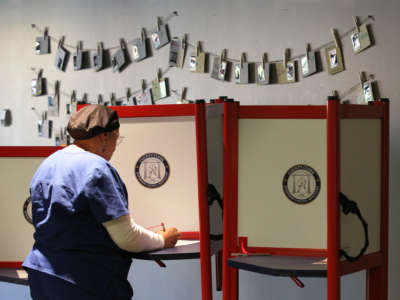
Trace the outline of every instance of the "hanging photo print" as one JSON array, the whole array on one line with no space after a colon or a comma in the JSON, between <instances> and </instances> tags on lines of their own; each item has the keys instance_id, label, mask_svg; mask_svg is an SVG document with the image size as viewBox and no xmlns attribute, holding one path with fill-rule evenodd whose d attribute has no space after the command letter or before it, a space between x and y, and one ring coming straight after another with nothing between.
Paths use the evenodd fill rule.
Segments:
<instances>
[{"instance_id":1,"label":"hanging photo print","mask_svg":"<svg viewBox=\"0 0 400 300\"><path fill-rule=\"evenodd\" d=\"M147 46L146 39L147 41L145 29L143 27L141 34L141 38L135 39L132 43L132 52L133 56L132 56L134 61L138 62L146 58L147 56L147 49L146 44Z\"/></svg>"},{"instance_id":2,"label":"hanging photo print","mask_svg":"<svg viewBox=\"0 0 400 300\"><path fill-rule=\"evenodd\" d=\"M31 92L32 96L40 96L45 94L45 83L44 85L45 80L42 77L43 69L40 69L38 73L37 78L31 80Z\"/></svg>"},{"instance_id":3,"label":"hanging photo print","mask_svg":"<svg viewBox=\"0 0 400 300\"><path fill-rule=\"evenodd\" d=\"M68 58L69 56L69 52L63 47L64 37L62 37L59 42L55 58L55 65L58 70L63 71L65 70L67 63Z\"/></svg>"},{"instance_id":4,"label":"hanging photo print","mask_svg":"<svg viewBox=\"0 0 400 300\"><path fill-rule=\"evenodd\" d=\"M111 59L111 63L113 72L120 71L121 71L121 69L125 64L126 63L125 50L126 48L123 39L120 39L120 49L119 49L112 55Z\"/></svg>"},{"instance_id":5,"label":"hanging photo print","mask_svg":"<svg viewBox=\"0 0 400 300\"><path fill-rule=\"evenodd\" d=\"M200 41L197 43L196 52L191 54L190 59L190 63L189 68L191 72L201 73L205 73L206 71L205 69L207 56L206 53L201 51L201 45Z\"/></svg>"},{"instance_id":6,"label":"hanging photo print","mask_svg":"<svg viewBox=\"0 0 400 300\"><path fill-rule=\"evenodd\" d=\"M38 133L39 137L47 138L51 138L52 132L52 121L47 119L47 114L48 113L44 112L42 114L42 119L38 121Z\"/></svg>"},{"instance_id":7,"label":"hanging photo print","mask_svg":"<svg viewBox=\"0 0 400 300\"><path fill-rule=\"evenodd\" d=\"M151 38L153 45L153 46L155 49L159 49L165 45L169 43L169 38L167 26L166 24L162 24L161 18L158 17L157 20L157 29L151 34Z\"/></svg>"},{"instance_id":8,"label":"hanging photo print","mask_svg":"<svg viewBox=\"0 0 400 300\"><path fill-rule=\"evenodd\" d=\"M59 104L60 100L59 91L59 81L56 81L54 87L54 96L48 96L48 116L51 117L58 117L59 115Z\"/></svg>"},{"instance_id":9,"label":"hanging photo print","mask_svg":"<svg viewBox=\"0 0 400 300\"><path fill-rule=\"evenodd\" d=\"M334 44L331 45L326 48L325 49L326 62L328 67L328 73L332 75L338 73L342 71L344 71L344 67L342 53L340 47L339 41L336 37L336 33L334 29L331 29L331 32L334 39Z\"/></svg>"},{"instance_id":10,"label":"hanging photo print","mask_svg":"<svg viewBox=\"0 0 400 300\"><path fill-rule=\"evenodd\" d=\"M216 57L214 58L213 67L211 75L212 78L223 81L227 80L227 70L229 66L228 62L226 59L226 54L227 50L226 49L222 50L221 55L220 57Z\"/></svg>"},{"instance_id":11,"label":"hanging photo print","mask_svg":"<svg viewBox=\"0 0 400 300\"><path fill-rule=\"evenodd\" d=\"M352 44L353 52L356 54L362 51L371 46L371 41L368 30L367 25L368 24L362 24L360 27L358 17L353 17L353 18L355 25L355 29L351 34L350 36Z\"/></svg>"},{"instance_id":12,"label":"hanging photo print","mask_svg":"<svg viewBox=\"0 0 400 300\"><path fill-rule=\"evenodd\" d=\"M185 54L186 48L186 38L185 36L182 40L177 37L174 37L171 41L170 45L169 62L169 66L172 67L177 67L182 68L184 63Z\"/></svg>"},{"instance_id":13,"label":"hanging photo print","mask_svg":"<svg viewBox=\"0 0 400 300\"><path fill-rule=\"evenodd\" d=\"M374 95L374 90L373 88L374 86L372 81L365 78L365 73L361 72L359 78L360 76L360 82L361 92L358 97L357 102L360 104L367 104L370 102L374 101L375 96Z\"/></svg>"},{"instance_id":14,"label":"hanging photo print","mask_svg":"<svg viewBox=\"0 0 400 300\"><path fill-rule=\"evenodd\" d=\"M141 92L137 98L136 97L136 101L137 105L151 105L153 104L151 91L150 89L146 89L146 85L144 79L142 82L142 88Z\"/></svg>"},{"instance_id":15,"label":"hanging photo print","mask_svg":"<svg viewBox=\"0 0 400 300\"><path fill-rule=\"evenodd\" d=\"M284 58L282 62L279 62L275 64L278 77L278 83L283 84L293 83L296 82L296 74L297 72L296 67L296 63L294 60L290 61L290 50L286 49L284 54Z\"/></svg>"},{"instance_id":16,"label":"hanging photo print","mask_svg":"<svg viewBox=\"0 0 400 300\"><path fill-rule=\"evenodd\" d=\"M77 107L76 92L74 91L73 90L70 98L70 102L66 104L66 114L69 115L73 114L77 111Z\"/></svg>"},{"instance_id":17,"label":"hanging photo print","mask_svg":"<svg viewBox=\"0 0 400 300\"><path fill-rule=\"evenodd\" d=\"M306 46L306 55L300 58L301 65L301 69L302 77L304 78L316 73L317 72L316 55L315 51L311 51L310 49L310 45L308 43Z\"/></svg>"},{"instance_id":18,"label":"hanging photo print","mask_svg":"<svg viewBox=\"0 0 400 300\"><path fill-rule=\"evenodd\" d=\"M49 54L50 52L50 39L48 35L48 31L47 26L44 31L44 36L42 37L36 37L35 44L35 53L39 55L45 54Z\"/></svg>"},{"instance_id":19,"label":"hanging photo print","mask_svg":"<svg viewBox=\"0 0 400 300\"><path fill-rule=\"evenodd\" d=\"M154 101L157 101L164 98L168 97L168 83L166 78L163 79L162 76L161 70L159 70L157 75L157 79L156 79L152 81L152 85L153 97Z\"/></svg>"},{"instance_id":20,"label":"hanging photo print","mask_svg":"<svg viewBox=\"0 0 400 300\"><path fill-rule=\"evenodd\" d=\"M246 61L246 58L245 53L242 53L240 63L235 63L234 66L234 73L235 83L238 84L245 84L249 83L249 65Z\"/></svg>"},{"instance_id":21,"label":"hanging photo print","mask_svg":"<svg viewBox=\"0 0 400 300\"><path fill-rule=\"evenodd\" d=\"M100 41L97 45L97 51L93 56L93 67L96 72L100 71L104 66L103 58L104 48L103 50L103 45Z\"/></svg>"},{"instance_id":22,"label":"hanging photo print","mask_svg":"<svg viewBox=\"0 0 400 300\"><path fill-rule=\"evenodd\" d=\"M256 73L257 71L256 77L256 81L258 85L264 85L269 84L270 80L270 65L267 61L267 55L265 54L263 54L261 63L257 63L256 66Z\"/></svg>"}]
</instances>

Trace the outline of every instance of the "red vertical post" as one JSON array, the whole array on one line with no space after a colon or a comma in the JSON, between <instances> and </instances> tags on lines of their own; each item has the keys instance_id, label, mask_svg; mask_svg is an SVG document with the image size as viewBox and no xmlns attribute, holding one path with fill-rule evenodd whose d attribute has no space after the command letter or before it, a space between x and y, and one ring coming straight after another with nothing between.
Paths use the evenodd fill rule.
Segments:
<instances>
[{"instance_id":1,"label":"red vertical post","mask_svg":"<svg viewBox=\"0 0 400 300\"><path fill-rule=\"evenodd\" d=\"M224 171L224 180L223 205L224 209L223 222L223 300L236 300L238 297L238 273L237 269L228 266L227 262L237 245L237 205L238 197L237 193L238 185L238 122L238 104L233 102L225 102L224 107Z\"/></svg>"},{"instance_id":2,"label":"red vertical post","mask_svg":"<svg viewBox=\"0 0 400 300\"><path fill-rule=\"evenodd\" d=\"M383 105L383 117L381 123L381 217L380 240L380 250L383 256L383 260L382 265L372 269L367 269L367 281L366 288L367 300L388 300L388 247L389 215L389 103L388 99L382 99L381 102L375 102L376 105Z\"/></svg>"},{"instance_id":3,"label":"red vertical post","mask_svg":"<svg viewBox=\"0 0 400 300\"><path fill-rule=\"evenodd\" d=\"M208 173L207 154L207 135L206 128L205 105L205 100L197 100L195 106L195 115L196 137L198 184L199 215L200 229L200 255L201 273L202 295L202 300L212 300L211 266L210 238L209 219L209 210L207 200Z\"/></svg>"},{"instance_id":4,"label":"red vertical post","mask_svg":"<svg viewBox=\"0 0 400 300\"><path fill-rule=\"evenodd\" d=\"M340 105L338 97L328 97L327 130L327 215L327 236L328 252L327 275L327 300L340 300L340 287L339 264L340 230L339 208L338 197L340 189L340 130L339 111Z\"/></svg>"}]
</instances>

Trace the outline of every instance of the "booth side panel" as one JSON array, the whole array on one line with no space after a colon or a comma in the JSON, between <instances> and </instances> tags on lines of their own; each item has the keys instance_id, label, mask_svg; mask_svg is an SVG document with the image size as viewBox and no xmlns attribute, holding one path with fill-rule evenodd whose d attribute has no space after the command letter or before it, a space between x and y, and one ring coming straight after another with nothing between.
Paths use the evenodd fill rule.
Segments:
<instances>
[{"instance_id":1,"label":"booth side panel","mask_svg":"<svg viewBox=\"0 0 400 300\"><path fill-rule=\"evenodd\" d=\"M0 262L11 261L23 261L28 254L33 245L33 235L34 229L32 225L25 220L23 213L23 205L25 201L29 196L29 188L30 182L36 170L45 158L41 157L0 157L0 189L1 193L0 210L0 241L1 245L0 250Z\"/></svg>"},{"instance_id":2,"label":"booth side panel","mask_svg":"<svg viewBox=\"0 0 400 300\"><path fill-rule=\"evenodd\" d=\"M210 228L210 232L213 236L222 238L223 224L222 219L222 211L221 202L216 201L219 196L222 200L223 192L223 110L223 106L220 104L216 104L206 107L207 114L206 116L207 138L207 150L208 172L208 183L213 185L216 189L211 192L213 201L209 208ZM213 192L216 192L220 195L217 195Z\"/></svg>"},{"instance_id":3,"label":"booth side panel","mask_svg":"<svg viewBox=\"0 0 400 300\"><path fill-rule=\"evenodd\" d=\"M351 200L356 202L364 219L368 224L369 246L364 254L368 254L380 251L380 227L381 221L380 217L381 213L380 203L381 193L381 121L378 119L342 119L340 122L340 167L341 173L340 180L341 191ZM341 212L340 221L340 232L341 238L340 247L352 256L357 256L364 245L364 231L360 220L353 214L345 215Z\"/></svg>"},{"instance_id":4,"label":"booth side panel","mask_svg":"<svg viewBox=\"0 0 400 300\"><path fill-rule=\"evenodd\" d=\"M185 232L199 231L197 174L196 141L195 121L193 116L177 117L127 118L120 119L120 135L125 137L124 141L118 146L111 161L121 176L128 189L130 210L136 222L146 227L155 225L163 222L168 226L176 226L180 231ZM169 165L169 178L162 186L155 188L147 188L139 182L135 174L135 167L141 156L148 153L156 153L162 155Z\"/></svg>"},{"instance_id":5,"label":"booth side panel","mask_svg":"<svg viewBox=\"0 0 400 300\"><path fill-rule=\"evenodd\" d=\"M238 236L248 237L248 247L268 247L314 249L327 249L327 199L326 176L327 172L326 157L326 119L239 119L238 190ZM314 200L306 204L298 204L293 202L286 197L283 190L283 180L286 172L292 167L299 164L304 164L314 169L320 177L320 192Z\"/></svg>"}]
</instances>

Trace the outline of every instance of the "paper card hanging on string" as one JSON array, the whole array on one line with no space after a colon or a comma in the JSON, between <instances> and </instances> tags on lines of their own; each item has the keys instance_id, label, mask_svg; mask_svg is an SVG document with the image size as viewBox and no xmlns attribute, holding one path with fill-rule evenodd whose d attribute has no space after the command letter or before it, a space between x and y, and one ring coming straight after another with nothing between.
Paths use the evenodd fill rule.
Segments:
<instances>
[{"instance_id":1,"label":"paper card hanging on string","mask_svg":"<svg viewBox=\"0 0 400 300\"><path fill-rule=\"evenodd\" d=\"M362 51L371 46L371 41L368 30L367 25L368 24L362 24L360 27L358 17L353 17L353 18L355 25L355 30L351 33L350 37L352 44L353 52L356 54Z\"/></svg>"},{"instance_id":2,"label":"paper card hanging on string","mask_svg":"<svg viewBox=\"0 0 400 300\"><path fill-rule=\"evenodd\" d=\"M59 115L59 104L60 100L59 91L59 81L57 81L55 82L54 91L54 96L48 96L48 116L51 117L58 117Z\"/></svg>"},{"instance_id":3,"label":"paper card hanging on string","mask_svg":"<svg viewBox=\"0 0 400 300\"><path fill-rule=\"evenodd\" d=\"M238 84L248 84L249 82L249 65L246 61L246 58L245 53L242 53L240 63L235 63L234 66L234 74L235 82Z\"/></svg>"},{"instance_id":4,"label":"paper card hanging on string","mask_svg":"<svg viewBox=\"0 0 400 300\"><path fill-rule=\"evenodd\" d=\"M151 34L151 38L153 45L153 46L155 49L159 49L165 45L169 43L169 37L168 33L167 24L162 24L161 18L158 17L157 20L157 29Z\"/></svg>"},{"instance_id":5,"label":"paper card hanging on string","mask_svg":"<svg viewBox=\"0 0 400 300\"><path fill-rule=\"evenodd\" d=\"M221 55L220 57L214 57L213 68L211 73L211 77L218 80L225 81L227 78L227 71L229 64L229 63L226 59L226 54L227 50L226 49L222 50Z\"/></svg>"},{"instance_id":6,"label":"paper card hanging on string","mask_svg":"<svg viewBox=\"0 0 400 300\"><path fill-rule=\"evenodd\" d=\"M43 69L40 69L38 73L37 78L31 80L31 94L36 97L39 96L44 95L46 90L45 85L45 80L46 79L42 78Z\"/></svg>"},{"instance_id":7,"label":"paper card hanging on string","mask_svg":"<svg viewBox=\"0 0 400 300\"><path fill-rule=\"evenodd\" d=\"M367 80L365 77L365 73L361 72L359 78L360 76L360 90L361 90L357 99L358 104L367 104L370 102L374 101L375 96L373 83L371 80Z\"/></svg>"},{"instance_id":8,"label":"paper card hanging on string","mask_svg":"<svg viewBox=\"0 0 400 300\"><path fill-rule=\"evenodd\" d=\"M103 61L104 52L103 45L100 41L97 45L97 51L93 56L93 67L96 72L100 71L104 66L104 59Z\"/></svg>"},{"instance_id":9,"label":"paper card hanging on string","mask_svg":"<svg viewBox=\"0 0 400 300\"><path fill-rule=\"evenodd\" d=\"M152 85L153 97L154 101L157 101L164 98L168 97L168 82L166 78L162 78L161 70L159 70L157 74L157 78L156 79L152 81Z\"/></svg>"},{"instance_id":10,"label":"paper card hanging on string","mask_svg":"<svg viewBox=\"0 0 400 300\"><path fill-rule=\"evenodd\" d=\"M293 83L296 82L296 74L297 72L296 61L292 60L291 62L290 57L290 53L289 49L286 49L284 54L284 58L282 62L276 64L276 68L278 79L278 83L283 84Z\"/></svg>"},{"instance_id":11,"label":"paper card hanging on string","mask_svg":"<svg viewBox=\"0 0 400 300\"><path fill-rule=\"evenodd\" d=\"M267 59L266 54L263 54L261 63L257 63L256 66L257 73L256 77L256 81L258 85L265 85L269 84L270 80L270 65L267 61Z\"/></svg>"},{"instance_id":12,"label":"paper card hanging on string","mask_svg":"<svg viewBox=\"0 0 400 300\"><path fill-rule=\"evenodd\" d=\"M52 121L47 119L47 112L44 112L43 111L41 120L38 121L38 133L39 137L50 138L51 138L52 128Z\"/></svg>"},{"instance_id":13,"label":"paper card hanging on string","mask_svg":"<svg viewBox=\"0 0 400 300\"><path fill-rule=\"evenodd\" d=\"M201 50L201 45L200 41L199 41L196 48L196 52L192 53L190 57L190 63L189 68L191 72L201 73L205 73L206 72L205 65L206 67L207 54Z\"/></svg>"},{"instance_id":14,"label":"paper card hanging on string","mask_svg":"<svg viewBox=\"0 0 400 300\"><path fill-rule=\"evenodd\" d=\"M120 48L112 55L111 59L111 63L113 72L120 71L121 71L121 68L125 65L126 61L125 52L126 48L123 39L120 39Z\"/></svg>"},{"instance_id":15,"label":"paper card hanging on string","mask_svg":"<svg viewBox=\"0 0 400 300\"><path fill-rule=\"evenodd\" d=\"M137 105L153 105L152 96L150 89L146 89L146 86L144 80L142 82L142 89L140 94L136 99L136 100Z\"/></svg>"},{"instance_id":16,"label":"paper card hanging on string","mask_svg":"<svg viewBox=\"0 0 400 300\"><path fill-rule=\"evenodd\" d=\"M132 50L133 56L132 56L134 61L138 62L146 58L147 56L147 52L146 33L144 28L143 27L141 34L141 38L135 39L132 43Z\"/></svg>"},{"instance_id":17,"label":"paper card hanging on string","mask_svg":"<svg viewBox=\"0 0 400 300\"><path fill-rule=\"evenodd\" d=\"M338 73L342 71L344 71L344 66L342 54L339 41L337 37L336 36L336 31L333 29L331 29L331 33L334 39L334 44L331 45L326 48L325 49L326 62L328 67L328 73L332 75Z\"/></svg>"},{"instance_id":18,"label":"paper card hanging on string","mask_svg":"<svg viewBox=\"0 0 400 300\"><path fill-rule=\"evenodd\" d=\"M301 66L301 73L303 78L304 78L316 73L317 71L316 53L315 52L310 50L310 46L308 43L306 46L306 55L300 58Z\"/></svg>"},{"instance_id":19,"label":"paper card hanging on string","mask_svg":"<svg viewBox=\"0 0 400 300\"><path fill-rule=\"evenodd\" d=\"M55 61L55 65L58 70L63 71L65 70L67 64L68 56L69 58L69 53L63 46L64 41L64 37L63 37L59 40L58 47L56 52Z\"/></svg>"},{"instance_id":20,"label":"paper card hanging on string","mask_svg":"<svg viewBox=\"0 0 400 300\"><path fill-rule=\"evenodd\" d=\"M49 54L50 52L50 39L48 35L48 30L47 26L44 30L44 36L40 37L36 37L35 44L35 53L39 55L44 54Z\"/></svg>"},{"instance_id":21,"label":"paper card hanging on string","mask_svg":"<svg viewBox=\"0 0 400 300\"><path fill-rule=\"evenodd\" d=\"M186 37L182 38L184 39L179 39L178 37L174 37L171 41L170 45L169 62L169 66L172 67L177 67L182 68L184 63L185 54L186 48Z\"/></svg>"}]
</instances>

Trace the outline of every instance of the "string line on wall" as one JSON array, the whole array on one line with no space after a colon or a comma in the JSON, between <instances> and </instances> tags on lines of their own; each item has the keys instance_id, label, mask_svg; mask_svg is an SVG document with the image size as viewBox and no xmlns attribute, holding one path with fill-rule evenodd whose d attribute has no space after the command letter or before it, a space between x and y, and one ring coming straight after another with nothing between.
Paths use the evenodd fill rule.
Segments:
<instances>
[{"instance_id":1,"label":"string line on wall","mask_svg":"<svg viewBox=\"0 0 400 300\"><path fill-rule=\"evenodd\" d=\"M165 17L161 18L163 24L167 24L173 17L178 16L178 12L174 11ZM46 30L39 27L35 24L31 24L31 27L37 30L40 34L45 34ZM67 48L69 48L72 50L76 50L76 46L75 46L65 43L62 44ZM57 43L59 43L61 39L56 38L52 35L48 35L51 40ZM146 32L152 33L156 31L158 27L152 27L154 28L146 29ZM116 46L106 48L112 50L120 48L120 44ZM86 51L97 51L97 48L85 48ZM136 39L132 39L127 42L128 44L133 42Z\"/></svg>"},{"instance_id":2,"label":"string line on wall","mask_svg":"<svg viewBox=\"0 0 400 300\"><path fill-rule=\"evenodd\" d=\"M68 93L63 90L64 89L59 89L59 94L66 97L70 99L72 97L72 93ZM180 98L182 98L182 97L184 93L183 92L179 93L177 89L174 89L170 87L170 91L174 94ZM162 70L161 69L159 73L163 78L168 73L171 68L172 67L167 67L166 69ZM50 82L46 79L46 85L54 90L55 88L55 83ZM139 90L135 90L131 91L131 95L139 95L142 91L142 89L137 89ZM120 101L127 100L127 96L121 96L123 97L115 98L116 101ZM33 71L37 76L41 70L37 70L35 67L31 67L31 71ZM150 80L150 82L157 79L158 78L153 78L155 79ZM76 100L80 101L78 100L83 100L83 98L79 99ZM82 95L86 94L85 91ZM149 82L146 79L145 82ZM160 101L159 99L158 101L154 101L156 102Z\"/></svg>"},{"instance_id":3,"label":"string line on wall","mask_svg":"<svg viewBox=\"0 0 400 300\"><path fill-rule=\"evenodd\" d=\"M352 27L344 33L339 36L339 39L342 40L350 35L356 29L355 25L354 27ZM335 42L332 40L318 47L313 47L313 51L320 51ZM370 23L375 21L375 18L371 15L370 15L360 21L363 23L371 24ZM301 59L300 58L306 55L307 54L304 53L296 55L291 55L291 60ZM238 59L230 58L226 58L227 61L234 62L239 62L242 60ZM187 46L193 49L197 49L197 46L189 43L186 43ZM281 61L283 59L279 59L277 60L271 60L267 61L271 63L276 63ZM208 54L212 56L217 57L220 55L207 51ZM257 63L257 61L254 62Z\"/></svg>"}]
</instances>

